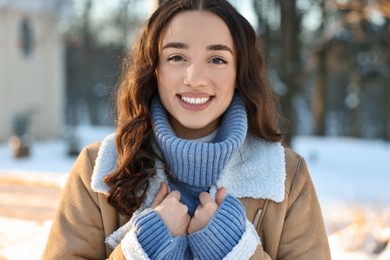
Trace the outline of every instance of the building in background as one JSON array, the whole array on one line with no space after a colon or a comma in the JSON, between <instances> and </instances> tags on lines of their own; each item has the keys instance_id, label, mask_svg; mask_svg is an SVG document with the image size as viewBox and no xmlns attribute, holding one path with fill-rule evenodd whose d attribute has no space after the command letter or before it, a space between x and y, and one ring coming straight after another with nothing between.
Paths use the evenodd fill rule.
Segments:
<instances>
[{"instance_id":1,"label":"building in background","mask_svg":"<svg viewBox=\"0 0 390 260\"><path fill-rule=\"evenodd\" d=\"M71 1L65 0L0 0L0 142L8 139L15 131L15 127L28 122L28 132L33 138L42 139L55 137L60 135L64 119L65 79L65 73L64 46L61 31L61 25L71 8Z\"/></svg>"}]
</instances>

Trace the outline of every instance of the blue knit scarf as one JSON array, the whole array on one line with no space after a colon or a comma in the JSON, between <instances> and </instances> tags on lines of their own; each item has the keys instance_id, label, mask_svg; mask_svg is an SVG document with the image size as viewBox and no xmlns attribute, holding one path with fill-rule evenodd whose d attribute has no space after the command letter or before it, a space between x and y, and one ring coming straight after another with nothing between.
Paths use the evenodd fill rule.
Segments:
<instances>
[{"instance_id":1,"label":"blue knit scarf","mask_svg":"<svg viewBox=\"0 0 390 260\"><path fill-rule=\"evenodd\" d=\"M156 140L162 152L164 159L172 173L179 181L195 187L207 188L216 183L219 175L228 162L238 150L243 143L246 136L248 127L246 110L243 102L239 96L235 94L230 105L222 117L221 124L215 137L211 143L205 143L182 139L176 136L169 123L167 113L158 96L153 99L151 106L151 113L154 126L154 132Z\"/></svg>"}]
</instances>

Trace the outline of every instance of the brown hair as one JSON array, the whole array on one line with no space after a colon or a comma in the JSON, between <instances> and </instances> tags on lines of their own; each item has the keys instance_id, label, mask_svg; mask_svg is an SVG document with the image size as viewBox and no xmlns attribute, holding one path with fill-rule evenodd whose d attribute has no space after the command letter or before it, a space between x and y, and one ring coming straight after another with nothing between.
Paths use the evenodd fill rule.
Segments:
<instances>
[{"instance_id":1,"label":"brown hair","mask_svg":"<svg viewBox=\"0 0 390 260\"><path fill-rule=\"evenodd\" d=\"M166 0L152 15L147 22L134 49L128 54L123 64L121 78L117 94L118 121L116 142L118 157L118 168L104 180L113 189L108 198L109 203L113 205L121 214L130 215L141 205L145 198L148 187L148 181L155 173L155 160L157 156L152 146L153 130L150 114L150 103L157 89L157 81L155 72L158 62L159 52L158 48L162 35L170 20L178 13L191 10L208 11L214 13L222 19L230 29L237 53L237 74L236 83L237 89L244 101L248 116L249 132L255 136L273 142L279 142L282 138L278 130L275 98L265 79L265 68L263 55L259 49L255 32L247 20L243 17L225 0Z\"/></svg>"}]
</instances>

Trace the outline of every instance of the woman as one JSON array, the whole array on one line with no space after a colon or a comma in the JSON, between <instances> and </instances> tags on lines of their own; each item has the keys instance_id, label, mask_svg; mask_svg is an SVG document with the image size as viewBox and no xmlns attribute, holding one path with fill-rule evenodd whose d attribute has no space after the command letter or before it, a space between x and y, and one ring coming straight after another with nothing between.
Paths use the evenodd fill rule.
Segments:
<instances>
[{"instance_id":1,"label":"woman","mask_svg":"<svg viewBox=\"0 0 390 260\"><path fill-rule=\"evenodd\" d=\"M330 259L327 238L317 197L304 160L297 154L281 145L281 136L278 132L274 98L264 76L264 60L257 47L255 32L244 18L225 0L166 0L149 19L137 44L125 64L118 92L118 125L116 133L105 138L102 143L91 145L83 150L69 176L52 228L44 255L45 259L81 258L94 259L290 259Z\"/></svg>"}]
</instances>

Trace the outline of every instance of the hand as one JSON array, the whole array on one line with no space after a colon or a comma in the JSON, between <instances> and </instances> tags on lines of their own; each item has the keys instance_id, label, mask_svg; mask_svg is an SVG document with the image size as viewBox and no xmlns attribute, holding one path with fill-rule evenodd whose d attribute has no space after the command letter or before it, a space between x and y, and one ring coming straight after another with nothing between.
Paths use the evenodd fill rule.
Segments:
<instances>
[{"instance_id":1,"label":"hand","mask_svg":"<svg viewBox=\"0 0 390 260\"><path fill-rule=\"evenodd\" d=\"M173 237L179 236L183 236L187 235L187 229L190 221L190 217L188 214L188 207L180 202L181 195L179 191L175 191L169 192L167 184L163 182L160 187L160 189L153 201L151 206L160 216L164 222L167 226L170 232Z\"/></svg>"},{"instance_id":2,"label":"hand","mask_svg":"<svg viewBox=\"0 0 390 260\"><path fill-rule=\"evenodd\" d=\"M226 188L221 188L217 190L215 202L211 197L209 193L204 192L200 193L199 197L200 201L200 204L195 211L193 216L189 224L188 229L188 234L194 233L206 227L222 203L226 195Z\"/></svg>"}]
</instances>

